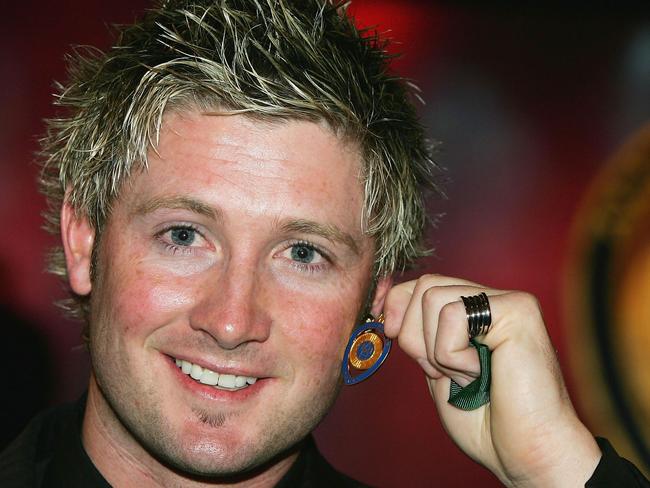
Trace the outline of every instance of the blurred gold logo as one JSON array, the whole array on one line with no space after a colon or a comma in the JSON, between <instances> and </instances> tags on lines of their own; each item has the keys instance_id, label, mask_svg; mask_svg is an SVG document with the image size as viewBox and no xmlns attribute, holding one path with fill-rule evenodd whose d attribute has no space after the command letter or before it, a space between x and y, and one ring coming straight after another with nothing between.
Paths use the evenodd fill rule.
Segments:
<instances>
[{"instance_id":1,"label":"blurred gold logo","mask_svg":"<svg viewBox=\"0 0 650 488\"><path fill-rule=\"evenodd\" d=\"M574 383L579 393L578 404L594 434L606 436L612 440L620 454L631 459L646 472L650 472L650 352L650 124L632 137L606 165L590 190L574 227L574 244L567 275L566 313Z\"/></svg>"}]
</instances>

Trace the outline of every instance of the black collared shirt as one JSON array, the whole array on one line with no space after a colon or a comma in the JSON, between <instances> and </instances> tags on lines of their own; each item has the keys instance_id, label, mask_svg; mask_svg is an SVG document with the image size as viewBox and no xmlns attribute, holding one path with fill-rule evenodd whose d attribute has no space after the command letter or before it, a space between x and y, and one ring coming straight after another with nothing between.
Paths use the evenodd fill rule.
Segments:
<instances>
[{"instance_id":1,"label":"black collared shirt","mask_svg":"<svg viewBox=\"0 0 650 488\"><path fill-rule=\"evenodd\" d=\"M22 433L0 456L0 488L106 488L110 486L95 467L83 448L81 440L81 426L84 410L85 398L74 404L56 407L37 416ZM319 453L313 441L309 437L293 466L275 487L278 488L327 488L332 487L362 488L366 486L336 471ZM650 487L648 480L628 461L620 457L605 439L597 439L603 455L594 473L585 486L591 488L625 487L629 488Z\"/></svg>"},{"instance_id":2,"label":"black collared shirt","mask_svg":"<svg viewBox=\"0 0 650 488\"><path fill-rule=\"evenodd\" d=\"M56 407L41 414L32 420L23 432L0 456L0 488L110 488L109 484L98 471L84 450L81 439L81 427L85 404L85 398L74 404ZM362 488L366 486L336 471L319 453L312 438L310 436L304 443L303 447L296 461L275 488L324 488L335 487Z\"/></svg>"}]
</instances>

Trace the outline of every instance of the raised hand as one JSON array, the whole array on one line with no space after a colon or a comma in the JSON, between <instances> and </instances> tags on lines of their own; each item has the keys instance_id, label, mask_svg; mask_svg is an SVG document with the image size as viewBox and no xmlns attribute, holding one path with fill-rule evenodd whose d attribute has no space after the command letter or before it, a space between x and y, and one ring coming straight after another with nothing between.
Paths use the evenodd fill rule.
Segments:
<instances>
[{"instance_id":1,"label":"raised hand","mask_svg":"<svg viewBox=\"0 0 650 488\"><path fill-rule=\"evenodd\" d=\"M416 280L400 284L390 289L384 305L386 335L397 339L400 347L420 365L425 373L430 390L445 429L462 450L492 471L505 485L512 486L575 487L584 485L598 464L601 453L593 437L576 415L565 386L554 349L549 339L538 302L532 295L522 292L490 289L469 281L436 275L425 275ZM488 332L476 339L492 350L490 403L471 411L463 411L448 403L451 379L463 387L481 374L477 350L469 345L467 313L460 296L473 296L482 292L488 294L493 322Z\"/></svg>"}]
</instances>

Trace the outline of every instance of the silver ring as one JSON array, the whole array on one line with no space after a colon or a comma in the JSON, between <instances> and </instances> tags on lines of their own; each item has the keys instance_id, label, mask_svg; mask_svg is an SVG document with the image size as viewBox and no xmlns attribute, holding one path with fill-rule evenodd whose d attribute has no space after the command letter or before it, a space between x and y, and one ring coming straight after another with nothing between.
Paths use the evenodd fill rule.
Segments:
<instances>
[{"instance_id":1,"label":"silver ring","mask_svg":"<svg viewBox=\"0 0 650 488\"><path fill-rule=\"evenodd\" d=\"M461 296L466 311L468 323L468 331L470 339L488 332L492 322L491 310L488 298L486 294L483 292L477 295L467 297Z\"/></svg>"}]
</instances>

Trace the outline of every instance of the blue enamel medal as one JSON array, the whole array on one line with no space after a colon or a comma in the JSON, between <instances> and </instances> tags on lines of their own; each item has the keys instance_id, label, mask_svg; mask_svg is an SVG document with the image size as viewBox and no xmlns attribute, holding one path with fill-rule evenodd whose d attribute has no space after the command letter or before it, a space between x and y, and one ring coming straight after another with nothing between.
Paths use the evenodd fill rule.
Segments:
<instances>
[{"instance_id":1,"label":"blue enamel medal","mask_svg":"<svg viewBox=\"0 0 650 488\"><path fill-rule=\"evenodd\" d=\"M353 331L345 351L342 366L342 372L345 385L351 385L356 384L366 379L376 372L389 354L392 342L384 333L383 318L383 314L376 320L370 319L366 322L357 326Z\"/></svg>"}]
</instances>

